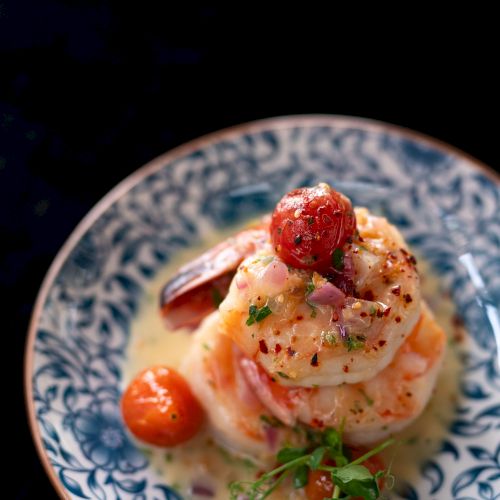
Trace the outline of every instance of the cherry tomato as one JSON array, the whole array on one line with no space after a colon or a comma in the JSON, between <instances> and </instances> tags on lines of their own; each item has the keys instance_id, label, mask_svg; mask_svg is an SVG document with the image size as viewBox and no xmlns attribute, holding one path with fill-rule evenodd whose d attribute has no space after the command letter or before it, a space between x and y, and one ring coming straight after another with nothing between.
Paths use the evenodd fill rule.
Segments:
<instances>
[{"instance_id":1,"label":"cherry tomato","mask_svg":"<svg viewBox=\"0 0 500 500\"><path fill-rule=\"evenodd\" d=\"M323 471L315 470L317 471L310 471L308 477L308 482L305 488L306 498L309 500L322 500L325 498L331 498L333 491L334 486L331 477L330 473Z\"/></svg>"},{"instance_id":2,"label":"cherry tomato","mask_svg":"<svg viewBox=\"0 0 500 500\"><path fill-rule=\"evenodd\" d=\"M349 237L353 235L356 228L356 219L349 199L326 184L322 183L314 187L295 189L284 196L277 205L272 215L271 225L270 229L272 242L276 252L285 263L296 268L312 269L322 273L332 267L332 256L335 250L341 248Z\"/></svg>"},{"instance_id":3,"label":"cherry tomato","mask_svg":"<svg viewBox=\"0 0 500 500\"><path fill-rule=\"evenodd\" d=\"M138 438L150 444L161 446L174 446L186 441L195 435L200 428L203 420L203 411L199 403L192 393L186 381L179 373L172 369L164 366L154 366L143 371L130 383L122 398L121 407L125 423L133 434Z\"/></svg>"},{"instance_id":4,"label":"cherry tomato","mask_svg":"<svg viewBox=\"0 0 500 500\"><path fill-rule=\"evenodd\" d=\"M330 473L316 470L318 471L309 471L308 483L305 487L306 498L309 500L322 500L325 498L329 498L332 496L334 484L332 482ZM373 474L385 468L383 461L377 454L362 463ZM353 460L359 457L367 451L360 448L350 448L352 457ZM379 489L383 489L384 482L383 478L378 480ZM328 461L328 465L335 465L335 463ZM356 500L362 497L353 497L352 500Z\"/></svg>"}]
</instances>

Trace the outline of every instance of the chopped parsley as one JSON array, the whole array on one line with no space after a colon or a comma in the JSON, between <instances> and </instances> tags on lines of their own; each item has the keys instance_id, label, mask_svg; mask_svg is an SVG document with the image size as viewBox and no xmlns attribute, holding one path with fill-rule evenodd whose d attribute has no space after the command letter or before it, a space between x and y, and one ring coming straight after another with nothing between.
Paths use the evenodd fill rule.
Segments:
<instances>
[{"instance_id":1,"label":"chopped parsley","mask_svg":"<svg viewBox=\"0 0 500 500\"><path fill-rule=\"evenodd\" d=\"M332 256L332 264L334 268L335 269L341 271L344 269L344 252L339 248L337 248L333 251Z\"/></svg>"},{"instance_id":2,"label":"chopped parsley","mask_svg":"<svg viewBox=\"0 0 500 500\"><path fill-rule=\"evenodd\" d=\"M279 371L277 372L276 372L281 378L288 379L290 378L286 373Z\"/></svg>"},{"instance_id":3,"label":"chopped parsley","mask_svg":"<svg viewBox=\"0 0 500 500\"><path fill-rule=\"evenodd\" d=\"M259 322L263 320L272 313L272 310L266 305L260 308L254 305L250 305L249 310L249 316L246 322L246 326L250 326L256 322Z\"/></svg>"},{"instance_id":4,"label":"chopped parsley","mask_svg":"<svg viewBox=\"0 0 500 500\"><path fill-rule=\"evenodd\" d=\"M336 338L333 332L329 331L323 335L323 337L324 341L329 344L331 345L335 345L337 342Z\"/></svg>"},{"instance_id":5,"label":"chopped parsley","mask_svg":"<svg viewBox=\"0 0 500 500\"><path fill-rule=\"evenodd\" d=\"M362 336L363 335L358 335L354 337L350 335L344 340L344 344L346 345L348 352L359 349L363 348L365 345L366 337Z\"/></svg>"}]
</instances>

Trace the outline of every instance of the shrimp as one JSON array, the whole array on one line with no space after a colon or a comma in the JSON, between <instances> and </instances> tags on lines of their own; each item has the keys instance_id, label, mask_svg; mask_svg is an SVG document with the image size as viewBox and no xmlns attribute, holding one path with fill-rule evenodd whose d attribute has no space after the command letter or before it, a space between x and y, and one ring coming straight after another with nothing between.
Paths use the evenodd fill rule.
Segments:
<instances>
[{"instance_id":1,"label":"shrimp","mask_svg":"<svg viewBox=\"0 0 500 500\"><path fill-rule=\"evenodd\" d=\"M221 314L221 331L230 337L248 358L257 362L272 377L279 378L282 385L314 387L357 383L371 379L389 364L416 324L420 315L420 286L414 258L410 255L398 230L383 218L372 215L365 208L355 209L359 234L346 244L340 256L344 268L348 268L355 292L351 297L345 287L343 291L334 284L339 281L337 275L328 279L309 269L297 269L287 266L276 254L275 249L266 241L257 252L242 262L219 309Z\"/></svg>"},{"instance_id":2,"label":"shrimp","mask_svg":"<svg viewBox=\"0 0 500 500\"><path fill-rule=\"evenodd\" d=\"M222 300L227 293L229 285L237 267L245 257L255 252L268 237L268 221L264 218L261 224L252 228L242 231L236 235L222 242L179 269L179 271L163 288L160 297L160 305L161 313L167 328L174 330L183 327L195 329L205 317L216 309L218 301Z\"/></svg>"},{"instance_id":3,"label":"shrimp","mask_svg":"<svg viewBox=\"0 0 500 500\"><path fill-rule=\"evenodd\" d=\"M300 422L315 427L331 426L338 428L344 422L344 440L351 445L368 445L383 439L407 426L421 414L431 395L444 354L446 343L446 337L443 331L438 325L429 309L423 304L422 313L416 326L411 334L400 348L391 363L373 379L361 383L315 388L286 388L275 382L253 361L247 360L243 365L247 379L264 405L279 419L290 426Z\"/></svg>"},{"instance_id":4,"label":"shrimp","mask_svg":"<svg viewBox=\"0 0 500 500\"><path fill-rule=\"evenodd\" d=\"M291 430L281 426L277 428L270 424L276 420L255 395L244 374L241 364L243 357L241 352L227 336L220 335L218 331L219 312L214 312L205 319L193 337L192 347L181 369L189 383L192 390L206 411L211 433L216 441L222 446L237 454L251 458L262 464L271 463L277 450L285 441L292 442L293 438Z\"/></svg>"}]
</instances>

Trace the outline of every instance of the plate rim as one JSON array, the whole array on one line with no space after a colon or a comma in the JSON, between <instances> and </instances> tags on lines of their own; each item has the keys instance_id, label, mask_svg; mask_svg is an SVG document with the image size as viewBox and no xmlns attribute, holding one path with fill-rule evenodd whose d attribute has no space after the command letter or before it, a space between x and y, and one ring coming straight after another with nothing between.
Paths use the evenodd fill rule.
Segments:
<instances>
[{"instance_id":1,"label":"plate rim","mask_svg":"<svg viewBox=\"0 0 500 500\"><path fill-rule=\"evenodd\" d=\"M39 426L36 420L33 393L32 377L37 326L43 310L43 306L54 281L70 253L87 230L117 201L144 178L154 173L176 159L217 141L231 138L246 133L255 133L266 129L279 130L296 126L333 126L339 128L353 128L380 133L396 134L431 146L448 154L452 154L467 159L474 168L479 170L494 182L500 186L500 175L485 163L456 147L426 134L406 127L374 119L355 116L328 114L306 114L302 115L287 115L251 121L217 130L179 145L156 157L127 176L101 198L78 223L57 253L44 277L36 298L31 315L24 349L24 397L29 426L38 456L46 473L56 492L62 498L70 498L50 463L48 456L43 446Z\"/></svg>"}]
</instances>

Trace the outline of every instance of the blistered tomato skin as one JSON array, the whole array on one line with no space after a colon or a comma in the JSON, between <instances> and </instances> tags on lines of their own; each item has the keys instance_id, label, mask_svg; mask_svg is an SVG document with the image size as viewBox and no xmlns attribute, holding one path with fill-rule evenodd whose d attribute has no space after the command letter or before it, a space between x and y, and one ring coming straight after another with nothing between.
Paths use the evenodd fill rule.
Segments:
<instances>
[{"instance_id":1,"label":"blistered tomato skin","mask_svg":"<svg viewBox=\"0 0 500 500\"><path fill-rule=\"evenodd\" d=\"M293 190L282 198L273 212L270 231L273 245L278 256L287 264L293 267L304 269L311 269L321 272L325 272L332 267L332 255L335 249L340 248L353 236L356 228L356 219L349 199L326 184L322 183L314 187Z\"/></svg>"},{"instance_id":2,"label":"blistered tomato skin","mask_svg":"<svg viewBox=\"0 0 500 500\"><path fill-rule=\"evenodd\" d=\"M203 410L191 391L185 379L173 369L163 366L156 366L147 369L140 373L128 386L123 396L121 405L124 421L132 433L139 439L153 445L169 447L180 444L188 440L197 433L203 422Z\"/></svg>"}]
</instances>

